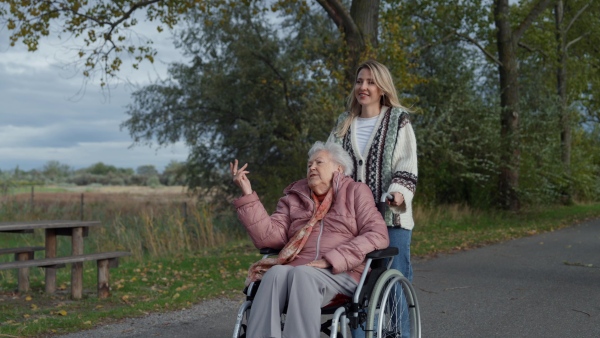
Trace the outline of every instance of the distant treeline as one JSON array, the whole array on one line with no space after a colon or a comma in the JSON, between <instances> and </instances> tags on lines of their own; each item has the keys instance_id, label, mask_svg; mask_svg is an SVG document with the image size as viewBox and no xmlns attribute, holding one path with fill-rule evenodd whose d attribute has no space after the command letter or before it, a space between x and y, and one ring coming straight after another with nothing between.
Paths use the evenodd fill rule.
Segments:
<instances>
[{"instance_id":1,"label":"distant treeline","mask_svg":"<svg viewBox=\"0 0 600 338\"><path fill-rule=\"evenodd\" d=\"M79 169L75 169L58 161L48 161L41 169L21 170L18 166L14 169L10 170L0 171L0 184L4 187L30 185L53 184L73 184L82 186L91 184L114 185L156 186L161 185L171 186L176 185L185 185L185 167L184 163L172 161L166 166L162 173L157 170L154 165L143 165L136 168L135 170L131 168L120 168L99 162L86 168Z\"/></svg>"}]
</instances>

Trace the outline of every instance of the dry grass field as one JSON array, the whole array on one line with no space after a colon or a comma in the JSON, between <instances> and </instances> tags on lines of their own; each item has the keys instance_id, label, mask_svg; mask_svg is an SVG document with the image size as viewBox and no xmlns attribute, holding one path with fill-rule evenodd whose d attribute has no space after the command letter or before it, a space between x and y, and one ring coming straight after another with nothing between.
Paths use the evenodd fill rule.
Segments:
<instances>
[{"instance_id":1,"label":"dry grass field","mask_svg":"<svg viewBox=\"0 0 600 338\"><path fill-rule=\"evenodd\" d=\"M88 247L93 251L120 250L130 250L136 259L141 259L145 256L161 256L186 252L192 252L221 245L231 238L238 238L242 235L232 226L235 222L230 213L218 213L212 205L202 202L196 197L188 193L186 187L96 186L77 187L45 186L33 188L33 193L27 190L4 195L0 201L0 221L17 221L65 219L74 220L80 219L101 221L103 226L93 231L87 241L92 242Z\"/></svg>"},{"instance_id":2,"label":"dry grass field","mask_svg":"<svg viewBox=\"0 0 600 338\"><path fill-rule=\"evenodd\" d=\"M108 199L122 199L140 202L152 201L159 202L174 202L189 201L195 198L188 194L187 188L182 186L163 186L154 188L143 186L68 186L64 187L60 186L46 186L34 189L34 202L41 202L52 201L54 200L80 202L82 193L85 201L96 202ZM18 192L4 197L24 202L31 200L31 191L26 192Z\"/></svg>"}]
</instances>

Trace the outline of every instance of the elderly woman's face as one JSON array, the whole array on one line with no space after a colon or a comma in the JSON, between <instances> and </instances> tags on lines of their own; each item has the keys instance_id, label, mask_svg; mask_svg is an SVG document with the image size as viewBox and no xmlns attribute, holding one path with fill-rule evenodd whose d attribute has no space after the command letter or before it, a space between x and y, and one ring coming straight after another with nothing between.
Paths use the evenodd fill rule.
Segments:
<instances>
[{"instance_id":1,"label":"elderly woman's face","mask_svg":"<svg viewBox=\"0 0 600 338\"><path fill-rule=\"evenodd\" d=\"M311 189L318 195L326 193L332 183L334 171L342 172L342 169L340 165L332 161L329 152L325 151L319 151L310 158L309 157L307 174L308 184Z\"/></svg>"}]
</instances>

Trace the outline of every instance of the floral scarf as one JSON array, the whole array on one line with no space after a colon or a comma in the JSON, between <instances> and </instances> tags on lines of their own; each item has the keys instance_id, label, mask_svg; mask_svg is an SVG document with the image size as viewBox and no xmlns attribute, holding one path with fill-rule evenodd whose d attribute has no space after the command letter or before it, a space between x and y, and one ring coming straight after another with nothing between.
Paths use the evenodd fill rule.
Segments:
<instances>
[{"instance_id":1,"label":"floral scarf","mask_svg":"<svg viewBox=\"0 0 600 338\"><path fill-rule=\"evenodd\" d=\"M291 262L303 248L315 224L322 219L329 210L331 206L333 198L333 189L330 188L321 203L313 192L311 192L311 196L316 205L315 212L307 224L296 233L279 253L277 258L271 257L262 259L252 265L249 269L247 278L244 285L248 286L252 282L260 280L269 268L275 265L282 265Z\"/></svg>"}]
</instances>

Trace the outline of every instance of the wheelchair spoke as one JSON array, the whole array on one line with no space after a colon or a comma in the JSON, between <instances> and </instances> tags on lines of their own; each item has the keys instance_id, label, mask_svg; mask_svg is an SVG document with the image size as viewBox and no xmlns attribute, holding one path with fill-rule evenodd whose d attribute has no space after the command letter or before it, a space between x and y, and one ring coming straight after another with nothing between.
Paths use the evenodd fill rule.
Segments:
<instances>
[{"instance_id":1,"label":"wheelchair spoke","mask_svg":"<svg viewBox=\"0 0 600 338\"><path fill-rule=\"evenodd\" d=\"M403 309L398 299L404 299L404 295L402 287L399 282L399 278L395 278L388 283L381 299L380 314L376 333L376 337L401 337L402 330L401 319Z\"/></svg>"},{"instance_id":2,"label":"wheelchair spoke","mask_svg":"<svg viewBox=\"0 0 600 338\"><path fill-rule=\"evenodd\" d=\"M379 278L375 286L369 302L368 318L367 323L367 337L387 338L388 337L403 337L420 338L420 315L413 288L409 281L397 270L388 270Z\"/></svg>"}]
</instances>

